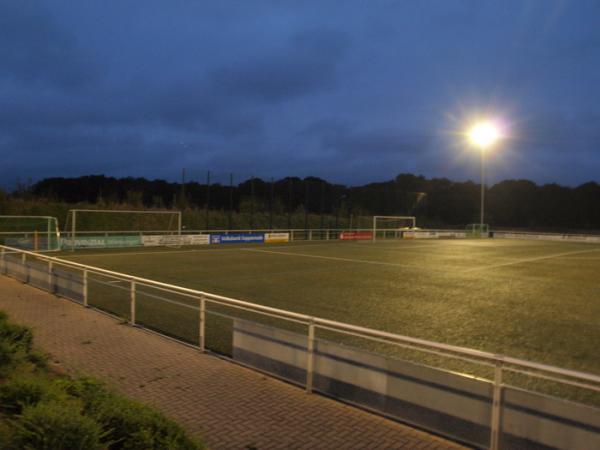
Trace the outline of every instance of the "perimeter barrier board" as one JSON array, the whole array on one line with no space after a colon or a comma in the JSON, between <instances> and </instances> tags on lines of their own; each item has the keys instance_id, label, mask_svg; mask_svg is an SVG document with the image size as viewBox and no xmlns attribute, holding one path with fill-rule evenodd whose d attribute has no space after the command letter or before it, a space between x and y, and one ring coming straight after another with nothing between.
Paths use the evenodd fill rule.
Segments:
<instances>
[{"instance_id":1,"label":"perimeter barrier board","mask_svg":"<svg viewBox=\"0 0 600 450\"><path fill-rule=\"evenodd\" d=\"M26 259L25 261L19 256L12 254L4 254L3 260L3 272L8 275L13 277L21 282L28 283L36 287L78 302L83 302L83 281L81 273L67 270L55 267L50 271L48 263Z\"/></svg>"},{"instance_id":2,"label":"perimeter barrier board","mask_svg":"<svg viewBox=\"0 0 600 450\"><path fill-rule=\"evenodd\" d=\"M141 236L141 245L146 246L168 246L199 245L208 245L210 242L210 236L207 234L194 234L192 235L149 235Z\"/></svg>"},{"instance_id":3,"label":"perimeter barrier board","mask_svg":"<svg viewBox=\"0 0 600 450\"><path fill-rule=\"evenodd\" d=\"M407 231L403 231L403 238L406 239L462 239L467 237L467 233L462 231L446 231L442 230L422 231L414 231L411 230Z\"/></svg>"},{"instance_id":4,"label":"perimeter barrier board","mask_svg":"<svg viewBox=\"0 0 600 450\"><path fill-rule=\"evenodd\" d=\"M373 232L369 231L345 231L339 234L339 240L369 240L369 241L373 239Z\"/></svg>"},{"instance_id":5,"label":"perimeter barrier board","mask_svg":"<svg viewBox=\"0 0 600 450\"><path fill-rule=\"evenodd\" d=\"M44 233L40 233L36 236L34 233L30 232L21 237L9 237L4 239L4 244L8 246L32 251L36 251L39 249L45 249L49 248L56 249L57 242L60 238L55 236L49 239Z\"/></svg>"},{"instance_id":6,"label":"perimeter barrier board","mask_svg":"<svg viewBox=\"0 0 600 450\"><path fill-rule=\"evenodd\" d=\"M64 270L65 269L54 268L52 272L53 286L52 292L53 292L57 295L79 302L83 302L83 280L80 273Z\"/></svg>"},{"instance_id":7,"label":"perimeter barrier board","mask_svg":"<svg viewBox=\"0 0 600 450\"><path fill-rule=\"evenodd\" d=\"M13 277L18 280L22 282L27 282L27 269L23 263L20 255L12 254L4 254L4 272L8 275Z\"/></svg>"},{"instance_id":8,"label":"perimeter barrier board","mask_svg":"<svg viewBox=\"0 0 600 450\"><path fill-rule=\"evenodd\" d=\"M51 286L50 281L51 276L49 271L49 267L48 263L37 261L27 260L26 265L28 273L28 283L34 286L44 290L50 290Z\"/></svg>"},{"instance_id":9,"label":"perimeter barrier board","mask_svg":"<svg viewBox=\"0 0 600 450\"><path fill-rule=\"evenodd\" d=\"M72 238L61 238L62 249L89 248L113 248L136 247L142 245L142 241L140 236L136 236L128 235L124 236L118 235L114 236L83 236Z\"/></svg>"},{"instance_id":10,"label":"perimeter barrier board","mask_svg":"<svg viewBox=\"0 0 600 450\"><path fill-rule=\"evenodd\" d=\"M314 350L314 368L313 389L322 393L480 447L488 447L489 443L493 392L493 385L490 381L453 373L352 348L322 340L316 340ZM591 407L536 393L505 387L504 391L502 422L502 449L539 449L584 450L600 447L600 410ZM299 384L305 384L307 361L307 336L236 318L233 333L233 359L242 363Z\"/></svg>"},{"instance_id":11,"label":"perimeter barrier board","mask_svg":"<svg viewBox=\"0 0 600 450\"><path fill-rule=\"evenodd\" d=\"M260 243L264 243L265 239L265 233L219 233L215 234L210 234L210 244L231 244Z\"/></svg>"},{"instance_id":12,"label":"perimeter barrier board","mask_svg":"<svg viewBox=\"0 0 600 450\"><path fill-rule=\"evenodd\" d=\"M290 242L290 233L285 232L287 233L265 233L264 238L264 242L267 243L285 243Z\"/></svg>"},{"instance_id":13,"label":"perimeter barrier board","mask_svg":"<svg viewBox=\"0 0 600 450\"><path fill-rule=\"evenodd\" d=\"M492 231L490 235L494 238L519 239L544 240L552 241L594 243L600 243L600 236L594 235L561 234L543 233L521 232Z\"/></svg>"}]
</instances>

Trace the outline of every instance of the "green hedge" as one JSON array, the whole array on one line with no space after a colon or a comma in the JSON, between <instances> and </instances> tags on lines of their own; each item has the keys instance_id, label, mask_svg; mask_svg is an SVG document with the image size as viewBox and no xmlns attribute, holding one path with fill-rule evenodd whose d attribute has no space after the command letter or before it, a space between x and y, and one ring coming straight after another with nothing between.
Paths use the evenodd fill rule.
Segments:
<instances>
[{"instance_id":1,"label":"green hedge","mask_svg":"<svg viewBox=\"0 0 600 450\"><path fill-rule=\"evenodd\" d=\"M185 450L196 450L204 448L202 444L186 435L182 427L151 408L117 394L100 382L90 378L71 379L48 372L44 357L32 351L32 335L29 329L9 321L6 315L0 311L0 449L71 450L119 449L128 450L150 450L154 449Z\"/></svg>"}]
</instances>

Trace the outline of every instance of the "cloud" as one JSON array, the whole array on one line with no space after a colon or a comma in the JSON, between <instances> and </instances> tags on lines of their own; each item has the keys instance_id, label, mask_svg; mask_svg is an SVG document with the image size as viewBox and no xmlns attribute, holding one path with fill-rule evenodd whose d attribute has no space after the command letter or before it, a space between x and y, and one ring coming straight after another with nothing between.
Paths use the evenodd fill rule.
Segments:
<instances>
[{"instance_id":1,"label":"cloud","mask_svg":"<svg viewBox=\"0 0 600 450\"><path fill-rule=\"evenodd\" d=\"M294 35L283 46L268 54L257 57L245 58L240 62L215 69L211 75L212 85L226 95L233 95L269 103L289 100L299 96L308 95L335 88L337 77L336 69L349 44L347 36L341 33L322 29L302 32Z\"/></svg>"},{"instance_id":2,"label":"cloud","mask_svg":"<svg viewBox=\"0 0 600 450\"><path fill-rule=\"evenodd\" d=\"M596 2L553 2L550 7L535 1L509 8L490 2L471 2L368 5L350 1L341 9L338 2L290 5L279 2L220 2L210 5L184 1L167 3L155 0L142 4L112 0L99 3L37 0L21 1L0 0L0 167L3 176L34 173L38 176L105 172L156 175L179 171L181 166L279 176L312 174L353 183L394 177L398 172L418 171L428 175L459 177L477 175L477 160L468 152L457 157L456 136L440 136L444 116L462 116L461 105L470 110L517 111L506 116L515 123L515 137L490 160L490 172L563 180L597 178L600 163L599 62L593 57L600 41ZM505 161L504 173L494 166L494 157Z\"/></svg>"},{"instance_id":3,"label":"cloud","mask_svg":"<svg viewBox=\"0 0 600 450\"><path fill-rule=\"evenodd\" d=\"M20 83L38 82L66 89L79 88L97 77L98 69L85 55L78 45L75 37L57 24L50 13L40 1L32 0L21 2L2 0L0 6L0 78L7 78Z\"/></svg>"}]
</instances>

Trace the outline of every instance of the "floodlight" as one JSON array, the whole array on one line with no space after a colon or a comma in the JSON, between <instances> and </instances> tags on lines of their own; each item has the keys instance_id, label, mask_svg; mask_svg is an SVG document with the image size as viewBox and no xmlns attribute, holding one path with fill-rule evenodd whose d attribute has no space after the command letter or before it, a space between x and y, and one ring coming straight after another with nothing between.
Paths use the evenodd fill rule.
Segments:
<instances>
[{"instance_id":1,"label":"floodlight","mask_svg":"<svg viewBox=\"0 0 600 450\"><path fill-rule=\"evenodd\" d=\"M500 136L498 129L495 125L490 122L482 122L477 124L469 131L468 136L471 143L483 150L489 147L495 143Z\"/></svg>"}]
</instances>

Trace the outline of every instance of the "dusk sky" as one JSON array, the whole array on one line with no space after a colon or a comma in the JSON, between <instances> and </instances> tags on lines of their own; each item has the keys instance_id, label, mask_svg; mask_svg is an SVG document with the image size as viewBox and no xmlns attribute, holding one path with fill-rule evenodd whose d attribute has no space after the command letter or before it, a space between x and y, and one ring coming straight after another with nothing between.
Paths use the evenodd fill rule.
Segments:
<instances>
[{"instance_id":1,"label":"dusk sky","mask_svg":"<svg viewBox=\"0 0 600 450\"><path fill-rule=\"evenodd\" d=\"M313 175L348 184L388 180L403 172L461 180L479 180L479 154L466 146L460 133L477 116L490 116L502 126L506 136L488 157L488 171L491 181L512 178L575 185L591 180L600 181L600 0L280 1L164 1L36 1L0 0L0 185L11 187L18 180L91 174L177 179L185 166L192 179L208 170L269 177Z\"/></svg>"}]
</instances>

